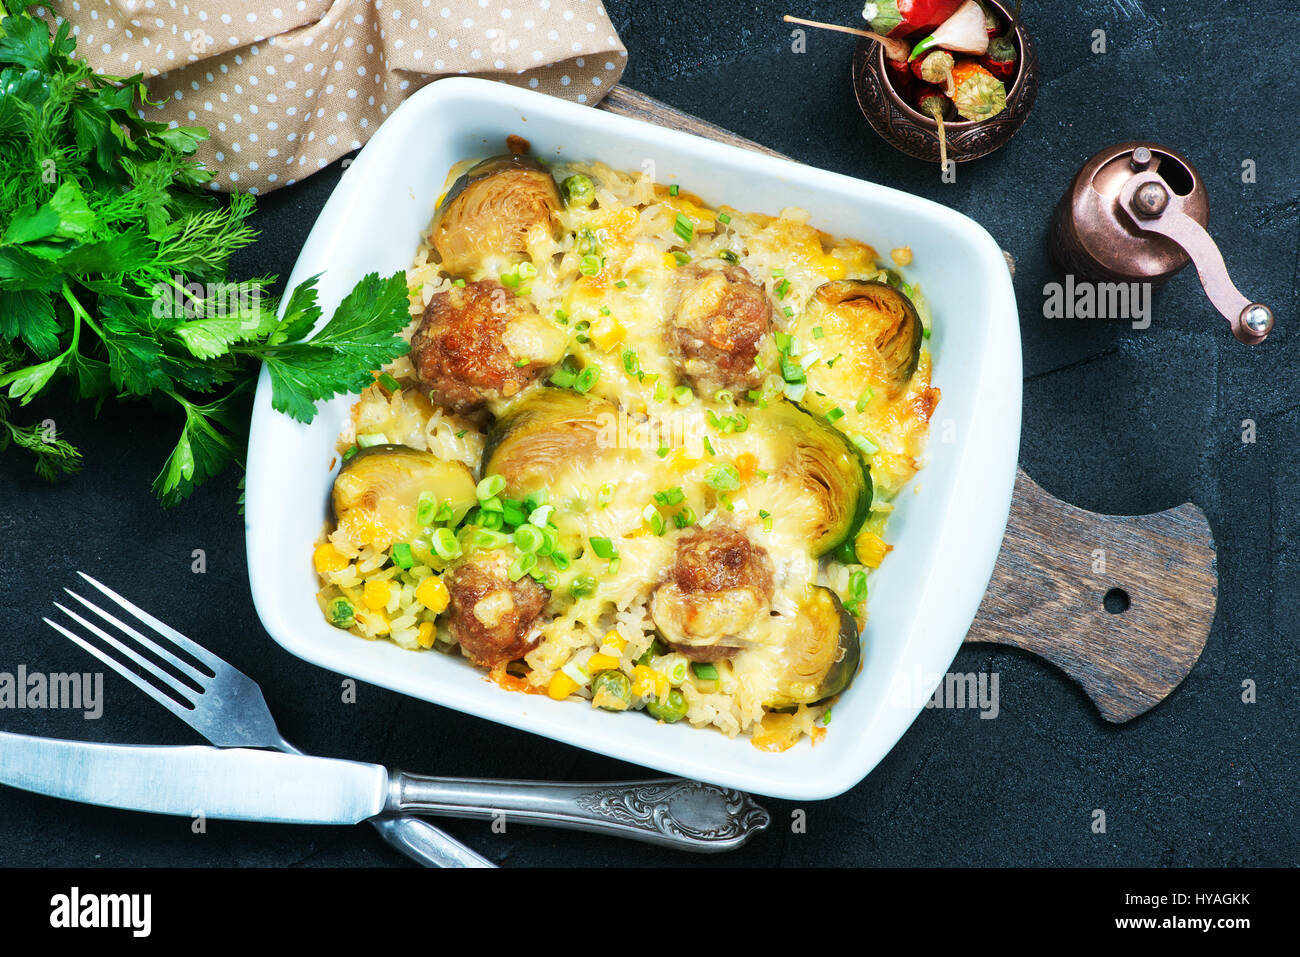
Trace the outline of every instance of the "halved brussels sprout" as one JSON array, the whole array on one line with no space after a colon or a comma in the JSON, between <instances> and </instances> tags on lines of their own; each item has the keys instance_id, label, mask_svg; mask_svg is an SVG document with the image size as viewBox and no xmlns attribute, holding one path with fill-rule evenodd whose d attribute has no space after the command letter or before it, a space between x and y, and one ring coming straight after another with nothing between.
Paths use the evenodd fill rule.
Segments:
<instances>
[{"instance_id":1,"label":"halved brussels sprout","mask_svg":"<svg viewBox=\"0 0 1300 957\"><path fill-rule=\"evenodd\" d=\"M483 474L504 476L510 488L521 491L548 484L559 470L576 462L589 461L614 444L608 440L608 431L617 420L617 409L611 404L591 396L564 389L542 387L522 400L494 424L489 433L483 456Z\"/></svg>"},{"instance_id":2,"label":"halved brussels sprout","mask_svg":"<svg viewBox=\"0 0 1300 957\"><path fill-rule=\"evenodd\" d=\"M778 466L777 478L794 478L801 494L809 496L817 502L816 517L806 532L812 554L817 557L828 553L853 536L868 516L872 500L873 487L869 468L858 448L842 433L822 418L785 399L771 402L767 409L754 409L750 417L752 427L769 436Z\"/></svg>"},{"instance_id":3,"label":"halved brussels sprout","mask_svg":"<svg viewBox=\"0 0 1300 957\"><path fill-rule=\"evenodd\" d=\"M807 600L803 602L784 650L788 667L773 695L763 705L769 708L786 708L815 703L839 693L847 687L857 671L861 659L860 641L856 623L835 593L826 587L813 587Z\"/></svg>"},{"instance_id":4,"label":"halved brussels sprout","mask_svg":"<svg viewBox=\"0 0 1300 957\"><path fill-rule=\"evenodd\" d=\"M486 159L472 167L457 179L440 204L433 221L431 238L444 270L454 275L471 272L483 262L485 256L527 253L530 233L536 229L543 229L552 236L556 233L553 215L561 206L560 195L552 174L534 158L523 155L507 154Z\"/></svg>"},{"instance_id":5,"label":"halved brussels sprout","mask_svg":"<svg viewBox=\"0 0 1300 957\"><path fill-rule=\"evenodd\" d=\"M827 310L845 319L848 328L854 331L851 341L875 352L867 368L874 366L892 398L900 394L917 368L923 337L923 326L913 303L898 289L880 281L836 280L824 284L817 289L809 304L807 321L816 325Z\"/></svg>"},{"instance_id":6,"label":"halved brussels sprout","mask_svg":"<svg viewBox=\"0 0 1300 957\"><path fill-rule=\"evenodd\" d=\"M462 462L442 460L431 453L400 445L378 445L359 450L344 466L333 483L332 506L339 527L353 542L386 548L395 543L412 540L428 522L420 522L421 496L425 496L426 512L448 502L451 510L451 525L459 521L477 501L475 481L469 469Z\"/></svg>"}]
</instances>

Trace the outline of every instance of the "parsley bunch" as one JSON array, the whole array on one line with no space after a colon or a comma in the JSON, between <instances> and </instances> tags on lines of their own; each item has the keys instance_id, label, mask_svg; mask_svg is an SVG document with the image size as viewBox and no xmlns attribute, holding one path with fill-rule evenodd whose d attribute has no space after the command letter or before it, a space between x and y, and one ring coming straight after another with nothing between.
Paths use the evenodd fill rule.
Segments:
<instances>
[{"instance_id":1,"label":"parsley bunch","mask_svg":"<svg viewBox=\"0 0 1300 957\"><path fill-rule=\"evenodd\" d=\"M368 386L371 372L409 348L399 333L409 320L405 274L365 276L316 335L306 339L321 318L314 277L291 292L281 319L268 276L231 284L226 273L231 254L255 241L257 233L246 223L255 206L251 196L236 194L225 200L204 187L212 176L193 156L207 130L145 121L134 108L148 99L142 75L120 78L95 74L75 53L67 21L51 36L47 23L25 12L33 0L17 0L22 8L0 20L0 452L11 446L34 455L36 472L51 479L81 467L80 452L43 423L15 423L13 414L57 382L98 409L106 399L148 398L177 408L181 422L177 443L153 485L164 504L176 503L243 453L237 403L261 361L270 372L274 408L304 422L313 419L316 401Z\"/></svg>"}]
</instances>

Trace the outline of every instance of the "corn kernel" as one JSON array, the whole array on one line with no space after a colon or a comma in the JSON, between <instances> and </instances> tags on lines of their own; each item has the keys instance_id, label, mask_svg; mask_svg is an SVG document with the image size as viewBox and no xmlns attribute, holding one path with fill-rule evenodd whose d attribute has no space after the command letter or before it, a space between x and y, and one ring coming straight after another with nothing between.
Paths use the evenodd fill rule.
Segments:
<instances>
[{"instance_id":1,"label":"corn kernel","mask_svg":"<svg viewBox=\"0 0 1300 957\"><path fill-rule=\"evenodd\" d=\"M822 257L820 262L821 270L826 277L833 280L843 278L846 272L846 268L844 262L838 258L832 255L826 255Z\"/></svg>"},{"instance_id":2,"label":"corn kernel","mask_svg":"<svg viewBox=\"0 0 1300 957\"><path fill-rule=\"evenodd\" d=\"M552 677L549 683L547 691L548 696L555 700L563 700L575 692L579 685L562 671L558 671Z\"/></svg>"},{"instance_id":3,"label":"corn kernel","mask_svg":"<svg viewBox=\"0 0 1300 957\"><path fill-rule=\"evenodd\" d=\"M586 666L589 672L594 674L600 671L615 669L618 667L619 659L609 655L597 653L592 655L588 660Z\"/></svg>"},{"instance_id":4,"label":"corn kernel","mask_svg":"<svg viewBox=\"0 0 1300 957\"><path fill-rule=\"evenodd\" d=\"M385 608L391 598L392 586L387 580L376 581L372 580L365 583L363 594L363 602L370 610L378 612Z\"/></svg>"},{"instance_id":5,"label":"corn kernel","mask_svg":"<svg viewBox=\"0 0 1300 957\"><path fill-rule=\"evenodd\" d=\"M449 604L449 591L439 576L431 575L423 580L417 588L415 594L416 599L436 614L443 612Z\"/></svg>"},{"instance_id":6,"label":"corn kernel","mask_svg":"<svg viewBox=\"0 0 1300 957\"><path fill-rule=\"evenodd\" d=\"M608 646L621 652L626 646L627 642L617 630L610 629L604 637L602 647Z\"/></svg>"},{"instance_id":7,"label":"corn kernel","mask_svg":"<svg viewBox=\"0 0 1300 957\"><path fill-rule=\"evenodd\" d=\"M435 635L435 628L432 622L423 622L418 626L417 635L417 642L420 647L427 649L433 647Z\"/></svg>"},{"instance_id":8,"label":"corn kernel","mask_svg":"<svg viewBox=\"0 0 1300 957\"><path fill-rule=\"evenodd\" d=\"M313 554L313 563L317 572L322 574L330 572L340 571L348 566L349 560L330 543L326 541L315 548Z\"/></svg>"},{"instance_id":9,"label":"corn kernel","mask_svg":"<svg viewBox=\"0 0 1300 957\"><path fill-rule=\"evenodd\" d=\"M656 698L663 699L668 693L671 686L666 676L646 665L638 665L633 670L633 681L632 690L635 695L644 696L654 694Z\"/></svg>"}]
</instances>

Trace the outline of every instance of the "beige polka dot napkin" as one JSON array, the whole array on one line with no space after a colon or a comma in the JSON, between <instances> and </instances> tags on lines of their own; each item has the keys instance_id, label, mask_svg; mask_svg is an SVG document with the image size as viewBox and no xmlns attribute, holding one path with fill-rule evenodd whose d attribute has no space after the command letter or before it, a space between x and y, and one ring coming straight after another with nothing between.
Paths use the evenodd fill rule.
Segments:
<instances>
[{"instance_id":1,"label":"beige polka dot napkin","mask_svg":"<svg viewBox=\"0 0 1300 957\"><path fill-rule=\"evenodd\" d=\"M200 157L215 173L214 188L259 193L296 182L364 143L389 112L414 91L443 75L470 75L505 81L582 103L595 104L620 79L627 54L598 0L161 0L66 0L35 11L52 21L70 20L80 54L98 72L120 75L145 74L152 102L143 113L172 124L206 126L212 138L200 148Z\"/></svg>"}]
</instances>

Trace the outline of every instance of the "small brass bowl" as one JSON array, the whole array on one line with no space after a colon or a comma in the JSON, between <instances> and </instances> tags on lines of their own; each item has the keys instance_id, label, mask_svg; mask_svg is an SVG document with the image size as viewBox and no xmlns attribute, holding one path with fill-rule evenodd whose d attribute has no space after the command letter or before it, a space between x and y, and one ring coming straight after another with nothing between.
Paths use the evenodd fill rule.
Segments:
<instances>
[{"instance_id":1,"label":"small brass bowl","mask_svg":"<svg viewBox=\"0 0 1300 957\"><path fill-rule=\"evenodd\" d=\"M934 119L916 109L896 87L886 71L882 45L863 38L856 48L852 66L854 89L861 111L878 134L898 150L916 158L937 163L940 158L938 127ZM1006 108L996 116L982 121L944 120L948 159L963 163L987 155L1002 147L1023 125L1034 103L1039 85L1039 67L1036 47L1022 21L1016 28L1013 41L1018 51L1017 71L1008 90ZM1011 15L999 0L986 0L997 9L1004 23L1010 23Z\"/></svg>"}]
</instances>

